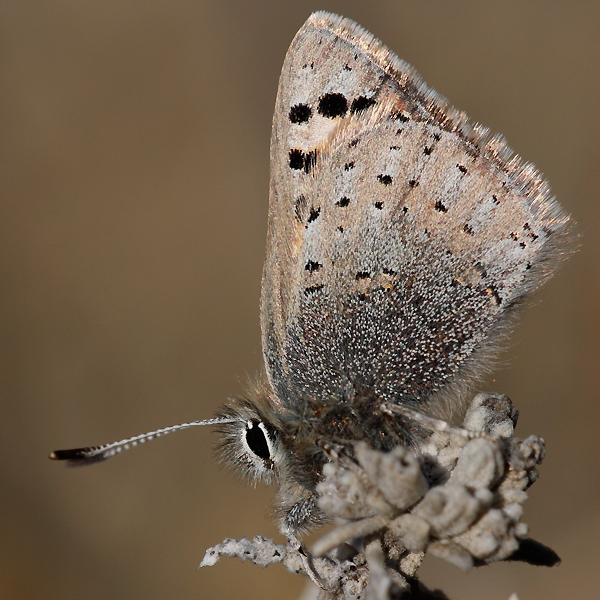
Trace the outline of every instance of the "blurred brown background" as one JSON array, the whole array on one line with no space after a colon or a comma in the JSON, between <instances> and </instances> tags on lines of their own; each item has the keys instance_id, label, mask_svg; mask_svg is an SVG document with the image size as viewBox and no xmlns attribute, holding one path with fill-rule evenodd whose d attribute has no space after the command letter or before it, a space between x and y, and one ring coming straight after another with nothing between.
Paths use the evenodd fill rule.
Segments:
<instances>
[{"instance_id":1,"label":"blurred brown background","mask_svg":"<svg viewBox=\"0 0 600 600\"><path fill-rule=\"evenodd\" d=\"M258 303L266 227L270 125L280 67L290 40L312 10L328 9L357 20L418 69L426 81L474 119L504 133L514 148L548 175L557 196L578 222L583 246L537 298L516 331L502 365L485 387L509 394L521 412L518 434L544 436L549 454L525 508L532 535L557 550L564 564L552 570L514 564L495 565L467 574L431 558L421 573L426 584L441 587L454 599L506 600L513 590L524 600L570 597L595 600L600 594L599 543L600 529L598 425L599 421L600 211L598 188L600 116L600 3L551 0L484 2L430 0L265 2L178 0L25 1L0 4L0 146L1 392L0 599L129 599L297 598L304 581L276 566L264 570L232 559L209 569L196 570L206 548L229 536L277 535L267 516L271 490L245 487L229 471L220 471L210 451L215 438L208 429L184 432L89 469L67 469L46 459L51 449L107 442L170 424L211 416L225 398L240 393L247 375L255 372L261 364Z\"/></svg>"}]
</instances>

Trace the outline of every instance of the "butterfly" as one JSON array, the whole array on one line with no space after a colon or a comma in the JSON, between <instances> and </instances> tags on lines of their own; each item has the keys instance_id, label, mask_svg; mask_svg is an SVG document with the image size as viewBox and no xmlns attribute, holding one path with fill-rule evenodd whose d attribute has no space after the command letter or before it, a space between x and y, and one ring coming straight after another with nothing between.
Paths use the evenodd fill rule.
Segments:
<instances>
[{"instance_id":1,"label":"butterfly","mask_svg":"<svg viewBox=\"0 0 600 600\"><path fill-rule=\"evenodd\" d=\"M278 485L276 509L281 531L291 538L328 519L315 492L333 445L350 453L358 440L386 453L399 446L418 448L426 423L418 415L446 419L462 411L479 378L504 341L525 298L548 279L568 251L570 219L550 194L549 186L536 170L513 153L501 137L474 123L424 84L416 72L354 21L324 12L313 13L293 39L283 65L273 120L267 250L263 274L260 310L264 372L246 396L229 401L213 419L181 424L99 447L55 451L50 458L77 463L94 463L167 433L198 425L216 425L222 437L218 447L223 459L253 481L261 480Z\"/></svg>"}]
</instances>

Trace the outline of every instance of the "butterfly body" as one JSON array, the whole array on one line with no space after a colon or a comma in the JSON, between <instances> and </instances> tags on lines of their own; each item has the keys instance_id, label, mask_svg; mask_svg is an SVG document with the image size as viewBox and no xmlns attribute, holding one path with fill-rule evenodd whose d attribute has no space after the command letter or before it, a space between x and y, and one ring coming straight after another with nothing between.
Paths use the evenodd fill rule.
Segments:
<instances>
[{"instance_id":1,"label":"butterfly body","mask_svg":"<svg viewBox=\"0 0 600 600\"><path fill-rule=\"evenodd\" d=\"M328 520L317 504L316 486L322 479L323 466L329 460L323 449L323 443L333 444L351 455L353 444L358 440L367 440L373 448L388 452L398 445L415 446L420 432L414 425L391 418L381 410L382 400L367 390L355 396L351 402L344 400L324 404L316 400L299 403L303 410L276 410L266 391L268 384L254 386L247 397L234 399L220 411L219 417L225 422L218 428L222 438L217 448L224 461L235 468L244 476L254 481L261 480L279 487L275 511L283 532L287 534L305 531ZM262 425L264 437L255 433Z\"/></svg>"}]
</instances>

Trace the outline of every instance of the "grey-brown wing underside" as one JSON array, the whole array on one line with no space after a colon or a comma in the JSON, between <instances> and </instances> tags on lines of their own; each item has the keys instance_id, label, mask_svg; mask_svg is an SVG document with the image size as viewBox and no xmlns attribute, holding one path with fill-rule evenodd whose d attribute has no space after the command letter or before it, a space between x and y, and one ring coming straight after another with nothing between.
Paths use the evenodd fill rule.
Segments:
<instances>
[{"instance_id":1,"label":"grey-brown wing underside","mask_svg":"<svg viewBox=\"0 0 600 600\"><path fill-rule=\"evenodd\" d=\"M359 393L418 405L440 391L463 386L474 373L503 330L514 305L548 276L560 256L569 219L549 195L549 188L533 167L523 164L498 137L491 137L483 127L469 125L465 115L449 107L446 100L424 86L414 71L354 22L326 13L314 13L296 35L287 54L280 79L272 132L269 228L261 301L263 349L268 377L280 404L295 408L302 400L351 401Z\"/></svg>"}]
</instances>

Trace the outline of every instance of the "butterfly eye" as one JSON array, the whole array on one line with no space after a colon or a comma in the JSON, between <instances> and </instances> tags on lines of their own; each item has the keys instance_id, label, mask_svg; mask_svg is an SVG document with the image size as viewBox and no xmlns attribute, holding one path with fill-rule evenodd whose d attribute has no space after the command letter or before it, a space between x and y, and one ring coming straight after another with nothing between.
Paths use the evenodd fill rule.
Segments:
<instances>
[{"instance_id":1,"label":"butterfly eye","mask_svg":"<svg viewBox=\"0 0 600 600\"><path fill-rule=\"evenodd\" d=\"M244 445L248 451L256 457L264 462L267 468L272 468L272 461L274 453L274 448L273 441L266 427L262 422L255 420L248 420L245 425L244 438Z\"/></svg>"},{"instance_id":2,"label":"butterfly eye","mask_svg":"<svg viewBox=\"0 0 600 600\"><path fill-rule=\"evenodd\" d=\"M224 407L220 418L228 419L219 429L221 440L216 447L223 461L235 468L241 476L248 478L252 482L264 481L268 484L273 482L279 475L279 469L284 456L280 433L276 425L263 418L253 403L245 399L231 400L231 405Z\"/></svg>"}]
</instances>

